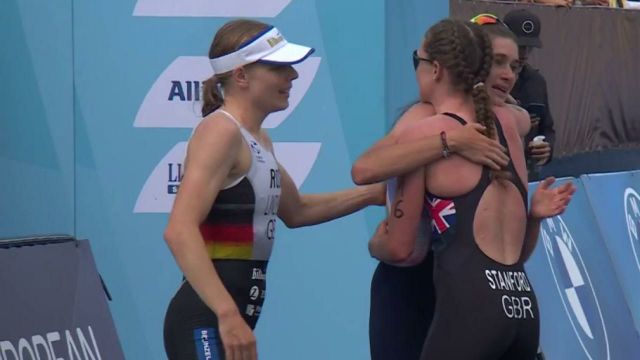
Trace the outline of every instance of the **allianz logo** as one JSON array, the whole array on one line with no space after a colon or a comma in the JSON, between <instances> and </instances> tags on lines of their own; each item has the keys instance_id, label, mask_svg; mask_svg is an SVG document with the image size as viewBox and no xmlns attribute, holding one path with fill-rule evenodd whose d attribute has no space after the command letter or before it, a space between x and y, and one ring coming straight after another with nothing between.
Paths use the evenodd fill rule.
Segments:
<instances>
[{"instance_id":1,"label":"allianz logo","mask_svg":"<svg viewBox=\"0 0 640 360\"><path fill-rule=\"evenodd\" d=\"M208 59L204 57L181 56L175 59L158 77L147 93L137 113L133 127L146 128L194 128L201 119L200 111L201 103L200 94L202 81L210 76L211 71ZM187 142L183 141L174 145L158 163L148 177L139 194L134 209L134 213L169 213L183 175L183 162L186 154ZM318 142L274 142L274 152L279 161L287 170L299 188L309 174L318 156L322 144ZM311 57L304 62L294 66L299 74L290 93L289 107L282 111L270 114L262 125L266 128L275 128L281 125L301 102L316 76L321 61L321 57Z\"/></svg>"},{"instance_id":2,"label":"allianz logo","mask_svg":"<svg viewBox=\"0 0 640 360\"><path fill-rule=\"evenodd\" d=\"M545 219L541 227L541 236L552 275L566 314L577 338L588 359L597 360L610 360L609 342L606 328L597 295L578 247L572 235L561 216Z\"/></svg>"},{"instance_id":3,"label":"allianz logo","mask_svg":"<svg viewBox=\"0 0 640 360\"><path fill-rule=\"evenodd\" d=\"M638 270L640 271L640 249L637 248L640 246L639 232L640 224L640 195L632 188L630 187L625 190L624 197L624 203L625 215L630 243Z\"/></svg>"},{"instance_id":4,"label":"allianz logo","mask_svg":"<svg viewBox=\"0 0 640 360\"><path fill-rule=\"evenodd\" d=\"M293 0L178 0L137 0L132 16L167 17L266 17L271 18L276 16L282 12L289 4Z\"/></svg>"},{"instance_id":5,"label":"allianz logo","mask_svg":"<svg viewBox=\"0 0 640 360\"><path fill-rule=\"evenodd\" d=\"M181 56L173 61L158 77L146 95L136 115L134 127L169 128L194 128L201 119L201 106L200 91L203 81L211 76L211 68L207 57ZM321 57L311 57L301 63L294 65L299 74L299 78L295 80L290 95L288 109L269 115L263 124L264 128L276 128L293 112L309 89L315 77L320 65Z\"/></svg>"}]
</instances>

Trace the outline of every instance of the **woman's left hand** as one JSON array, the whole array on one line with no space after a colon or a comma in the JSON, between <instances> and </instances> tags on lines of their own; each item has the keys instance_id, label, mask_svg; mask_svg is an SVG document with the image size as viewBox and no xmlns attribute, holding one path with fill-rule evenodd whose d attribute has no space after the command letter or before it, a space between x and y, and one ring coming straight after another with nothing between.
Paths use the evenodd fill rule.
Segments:
<instances>
[{"instance_id":1,"label":"woman's left hand","mask_svg":"<svg viewBox=\"0 0 640 360\"><path fill-rule=\"evenodd\" d=\"M562 214L568 205L576 189L572 182L568 182L560 186L554 188L550 188L555 181L554 177L548 177L541 182L532 197L531 204L530 215L536 219L542 219Z\"/></svg>"}]
</instances>

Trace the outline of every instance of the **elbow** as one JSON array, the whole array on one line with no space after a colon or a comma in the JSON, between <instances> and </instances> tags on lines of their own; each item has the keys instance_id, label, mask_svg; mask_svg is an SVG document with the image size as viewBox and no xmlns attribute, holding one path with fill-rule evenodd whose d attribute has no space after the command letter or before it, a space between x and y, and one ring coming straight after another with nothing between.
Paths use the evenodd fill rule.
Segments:
<instances>
[{"instance_id":1,"label":"elbow","mask_svg":"<svg viewBox=\"0 0 640 360\"><path fill-rule=\"evenodd\" d=\"M403 264L407 262L411 259L413 252L413 248L406 246L395 245L389 247L387 253L387 260L392 263L399 264Z\"/></svg>"},{"instance_id":2,"label":"elbow","mask_svg":"<svg viewBox=\"0 0 640 360\"><path fill-rule=\"evenodd\" d=\"M351 172L352 181L358 185L366 185L375 182L372 175L371 170L364 166L357 161L352 167Z\"/></svg>"},{"instance_id":3,"label":"elbow","mask_svg":"<svg viewBox=\"0 0 640 360\"><path fill-rule=\"evenodd\" d=\"M280 218L286 227L290 229L294 229L296 228L303 227L305 224L301 221L299 217L293 216L281 216Z\"/></svg>"},{"instance_id":4,"label":"elbow","mask_svg":"<svg viewBox=\"0 0 640 360\"><path fill-rule=\"evenodd\" d=\"M169 248L173 251L180 246L181 241L184 237L182 233L178 227L173 225L170 223L166 228L163 234L164 239Z\"/></svg>"}]
</instances>

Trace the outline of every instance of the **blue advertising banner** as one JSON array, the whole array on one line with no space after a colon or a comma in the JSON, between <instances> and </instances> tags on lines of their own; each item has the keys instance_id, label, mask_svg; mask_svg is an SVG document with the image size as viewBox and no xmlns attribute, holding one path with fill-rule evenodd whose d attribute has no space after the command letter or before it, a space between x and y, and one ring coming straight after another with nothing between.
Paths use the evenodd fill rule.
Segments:
<instances>
[{"instance_id":1,"label":"blue advertising banner","mask_svg":"<svg viewBox=\"0 0 640 360\"><path fill-rule=\"evenodd\" d=\"M112 312L128 359L165 359L162 337L163 322L168 303L179 286L182 276L163 239L163 231L182 176L186 142L199 119L201 82L213 75L206 55L215 31L232 18L247 17L276 25L288 40L315 47L317 52L296 67L300 77L294 81L288 109L269 115L264 124L274 142L276 155L303 192L323 192L353 187L350 177L352 158L383 134L384 54L384 2L380 0L349 6L333 1L295 0L219 0L74 2L75 105L77 182L77 236L92 238L98 263L114 297ZM372 229L363 212L344 219L307 229L288 230L279 224L268 275L268 295L255 332L261 359L369 359L368 326L369 285L374 264L365 246ZM317 347L318 338L330 346ZM344 46L336 47L335 38Z\"/></svg>"},{"instance_id":2,"label":"blue advertising banner","mask_svg":"<svg viewBox=\"0 0 640 360\"><path fill-rule=\"evenodd\" d=\"M3 174L0 184L3 193L0 203L0 237L31 236L35 234L74 233L74 170L72 25L72 0L64 0L53 2L2 0L0 4L0 33L3 39L0 54L0 78L4 84L0 90L0 166Z\"/></svg>"},{"instance_id":3,"label":"blue advertising banner","mask_svg":"<svg viewBox=\"0 0 640 360\"><path fill-rule=\"evenodd\" d=\"M536 291L541 315L541 346L548 359L629 359L640 354L640 340L634 326L632 318L606 246L591 207L584 187L580 181L564 179L557 182L558 186L567 181L574 181L577 189L570 206L563 215L543 221L536 251L527 264L527 270ZM531 195L538 184L532 184L530 188Z\"/></svg>"},{"instance_id":4,"label":"blue advertising banner","mask_svg":"<svg viewBox=\"0 0 640 360\"><path fill-rule=\"evenodd\" d=\"M119 343L101 282L95 266L89 243L85 240L50 244L0 248L0 360L20 360L24 359L59 360L75 359L84 360L117 360L125 358Z\"/></svg>"},{"instance_id":5,"label":"blue advertising banner","mask_svg":"<svg viewBox=\"0 0 640 360\"><path fill-rule=\"evenodd\" d=\"M587 195L605 244L613 264L615 272L626 298L635 322L636 330L640 330L640 283L638 279L640 272L640 243L639 239L640 221L640 171L620 173L585 175L580 178L585 186Z\"/></svg>"},{"instance_id":6,"label":"blue advertising banner","mask_svg":"<svg viewBox=\"0 0 640 360\"><path fill-rule=\"evenodd\" d=\"M11 35L0 56L0 78L7 81L0 98L3 114L0 135L0 167L6 171L4 199L0 204L0 236L24 236L36 233L70 233L78 237L91 239L96 261L115 299L110 306L127 359L164 359L162 340L163 317L168 304L182 277L162 237L168 213L183 173L184 145L198 120L201 82L212 74L205 57L214 32L231 18L247 17L276 25L289 40L316 47L314 55L296 68L300 75L291 91L291 107L270 117L265 123L275 144L278 157L303 192L323 192L351 187L350 170L353 160L384 133L386 123L392 123L399 107L414 100L417 94L410 56L431 21L447 15L448 3L444 0L428 2L413 0L398 4L381 0L347 2L339 0L151 0L92 2L66 0L50 3L10 0L0 2L0 32ZM269 270L269 294L256 332L261 359L369 359L368 330L370 280L375 263L368 255L366 243L383 211L375 208L326 225L292 231L280 226ZM390 100L395 112L390 120L385 116ZM318 339L331 346L317 346Z\"/></svg>"}]
</instances>

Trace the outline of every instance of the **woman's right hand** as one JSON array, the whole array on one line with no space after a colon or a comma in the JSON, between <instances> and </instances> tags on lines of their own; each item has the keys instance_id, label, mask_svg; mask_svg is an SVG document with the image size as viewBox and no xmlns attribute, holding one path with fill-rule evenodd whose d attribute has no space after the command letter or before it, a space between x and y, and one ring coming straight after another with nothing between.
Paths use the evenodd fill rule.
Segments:
<instances>
[{"instance_id":1,"label":"woman's right hand","mask_svg":"<svg viewBox=\"0 0 640 360\"><path fill-rule=\"evenodd\" d=\"M226 360L257 360L257 351L256 340L253 332L237 310L233 312L219 316L219 329L221 340L223 344Z\"/></svg>"},{"instance_id":2,"label":"woman's right hand","mask_svg":"<svg viewBox=\"0 0 640 360\"><path fill-rule=\"evenodd\" d=\"M484 131L484 126L476 123L470 123L457 129L447 132L448 146L456 153L464 157L473 162L487 166L494 170L499 170L507 166L509 162L509 158L506 153L506 149L497 141L488 138L481 133Z\"/></svg>"},{"instance_id":3,"label":"woman's right hand","mask_svg":"<svg viewBox=\"0 0 640 360\"><path fill-rule=\"evenodd\" d=\"M381 256L378 252L379 251L377 242L378 243L386 240L384 239L388 234L388 222L385 218L378 226L368 244L368 248L370 256L379 260L380 260Z\"/></svg>"}]
</instances>

